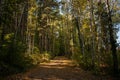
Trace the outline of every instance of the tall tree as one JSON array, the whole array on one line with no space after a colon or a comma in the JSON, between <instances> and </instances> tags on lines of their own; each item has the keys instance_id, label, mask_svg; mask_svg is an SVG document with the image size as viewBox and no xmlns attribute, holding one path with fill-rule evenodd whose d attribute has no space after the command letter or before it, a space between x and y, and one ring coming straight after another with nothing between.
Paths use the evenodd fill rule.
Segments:
<instances>
[{"instance_id":1,"label":"tall tree","mask_svg":"<svg viewBox=\"0 0 120 80\"><path fill-rule=\"evenodd\" d=\"M110 3L109 0L107 0L107 4L106 2L107 6L108 12L108 22L109 32L110 38L111 48L113 60L113 65L114 73L117 74L118 74L118 59L116 49L116 41L114 35L114 30L112 20L112 15L110 7Z\"/></svg>"}]
</instances>

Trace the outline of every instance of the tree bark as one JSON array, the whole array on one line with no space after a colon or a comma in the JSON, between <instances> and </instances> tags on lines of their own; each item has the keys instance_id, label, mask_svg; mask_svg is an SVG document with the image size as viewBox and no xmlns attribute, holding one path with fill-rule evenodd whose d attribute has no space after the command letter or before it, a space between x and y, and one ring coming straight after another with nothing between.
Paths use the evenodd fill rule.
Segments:
<instances>
[{"instance_id":1,"label":"tree bark","mask_svg":"<svg viewBox=\"0 0 120 80\"><path fill-rule=\"evenodd\" d=\"M110 38L111 48L113 61L113 66L114 74L118 74L118 59L116 49L116 40L114 38L114 31L112 30L114 30L112 22L112 20L111 16L112 18L111 13L109 2L109 0L107 0L108 14L108 22L109 32Z\"/></svg>"},{"instance_id":2,"label":"tree bark","mask_svg":"<svg viewBox=\"0 0 120 80\"><path fill-rule=\"evenodd\" d=\"M84 55L83 43L83 42L81 38L80 25L79 20L80 19L76 18L76 25L78 32L79 43L82 55L83 53Z\"/></svg>"}]
</instances>

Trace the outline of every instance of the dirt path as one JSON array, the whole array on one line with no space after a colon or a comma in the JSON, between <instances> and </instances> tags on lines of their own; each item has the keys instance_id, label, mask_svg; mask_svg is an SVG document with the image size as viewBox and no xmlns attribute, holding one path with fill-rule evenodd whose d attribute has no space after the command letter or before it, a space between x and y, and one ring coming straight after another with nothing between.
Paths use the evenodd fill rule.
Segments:
<instances>
[{"instance_id":1,"label":"dirt path","mask_svg":"<svg viewBox=\"0 0 120 80\"><path fill-rule=\"evenodd\" d=\"M58 57L56 58L55 59L50 61L50 63L45 63L39 64L41 65L37 67L37 68L26 73L24 79L22 80L103 80L95 76L88 72L82 70L82 69L74 67L73 62L70 60L66 58L62 57Z\"/></svg>"},{"instance_id":2,"label":"dirt path","mask_svg":"<svg viewBox=\"0 0 120 80\"><path fill-rule=\"evenodd\" d=\"M104 76L96 76L91 73L92 72L86 71L85 71L82 69L74 66L73 61L68 59L64 57L57 57L53 60L52 60L48 63L42 63L35 68L30 70L24 74L19 74L8 77L6 77L8 78L3 80L120 80L120 79L114 79L110 77Z\"/></svg>"}]
</instances>

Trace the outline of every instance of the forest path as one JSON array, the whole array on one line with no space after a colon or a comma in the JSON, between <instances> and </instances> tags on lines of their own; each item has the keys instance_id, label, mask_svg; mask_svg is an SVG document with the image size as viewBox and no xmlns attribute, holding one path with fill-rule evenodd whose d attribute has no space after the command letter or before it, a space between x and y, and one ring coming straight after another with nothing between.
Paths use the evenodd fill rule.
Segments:
<instances>
[{"instance_id":1,"label":"forest path","mask_svg":"<svg viewBox=\"0 0 120 80\"><path fill-rule=\"evenodd\" d=\"M52 60L48 63L42 63L36 68L32 70L31 70L25 74L25 76L23 80L99 80L98 77L97 77L93 75L89 72L87 72L83 70L80 68L74 66L73 61L68 59L64 57L57 57L53 60Z\"/></svg>"}]
</instances>

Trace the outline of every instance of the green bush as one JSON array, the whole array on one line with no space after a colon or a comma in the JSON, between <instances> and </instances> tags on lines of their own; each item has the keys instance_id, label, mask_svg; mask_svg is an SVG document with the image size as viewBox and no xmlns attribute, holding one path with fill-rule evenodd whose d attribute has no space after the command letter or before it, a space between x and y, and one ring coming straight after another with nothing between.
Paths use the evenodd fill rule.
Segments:
<instances>
[{"instance_id":1,"label":"green bush","mask_svg":"<svg viewBox=\"0 0 120 80\"><path fill-rule=\"evenodd\" d=\"M49 61L50 60L52 56L51 57L51 53L47 52L45 52L41 55L42 57L42 61L44 62L45 61Z\"/></svg>"},{"instance_id":2,"label":"green bush","mask_svg":"<svg viewBox=\"0 0 120 80\"><path fill-rule=\"evenodd\" d=\"M26 48L26 44L25 46L22 42L18 41L15 42L17 43L13 43L13 42L9 40L9 43L7 40L2 46L2 48L0 52L1 52L0 57L0 75L6 75L15 73L24 71L33 66L32 61L32 59L27 56L26 56L25 52Z\"/></svg>"},{"instance_id":3,"label":"green bush","mask_svg":"<svg viewBox=\"0 0 120 80\"><path fill-rule=\"evenodd\" d=\"M36 65L40 63L41 61L41 56L38 52L37 54L28 54L28 55L31 59L32 60L32 64Z\"/></svg>"},{"instance_id":4,"label":"green bush","mask_svg":"<svg viewBox=\"0 0 120 80\"><path fill-rule=\"evenodd\" d=\"M36 54L40 53L40 51L38 47L34 47L33 53Z\"/></svg>"},{"instance_id":5,"label":"green bush","mask_svg":"<svg viewBox=\"0 0 120 80\"><path fill-rule=\"evenodd\" d=\"M6 54L6 58L5 62L11 65L15 66L19 68L24 69L29 66L27 65L30 63L30 59L27 57L25 55L26 46L20 42L17 42L17 43L9 48L9 51L7 55Z\"/></svg>"},{"instance_id":6,"label":"green bush","mask_svg":"<svg viewBox=\"0 0 120 80\"><path fill-rule=\"evenodd\" d=\"M34 49L34 54L32 54L26 53L27 47L22 41L18 40L14 40L14 39L13 35L15 34L6 34L4 43L0 46L1 50L0 48L0 73L1 77L3 75L7 75L19 72L21 72L25 71L30 68L34 66L35 65L39 64L41 62L47 62L49 61L51 57L50 53L45 52L41 54L40 53L39 49L36 46Z\"/></svg>"},{"instance_id":7,"label":"green bush","mask_svg":"<svg viewBox=\"0 0 120 80\"><path fill-rule=\"evenodd\" d=\"M36 65L43 62L49 62L51 58L51 57L50 53L45 52L41 54L40 53L30 54L27 55L32 59L32 63L35 65Z\"/></svg>"}]
</instances>

